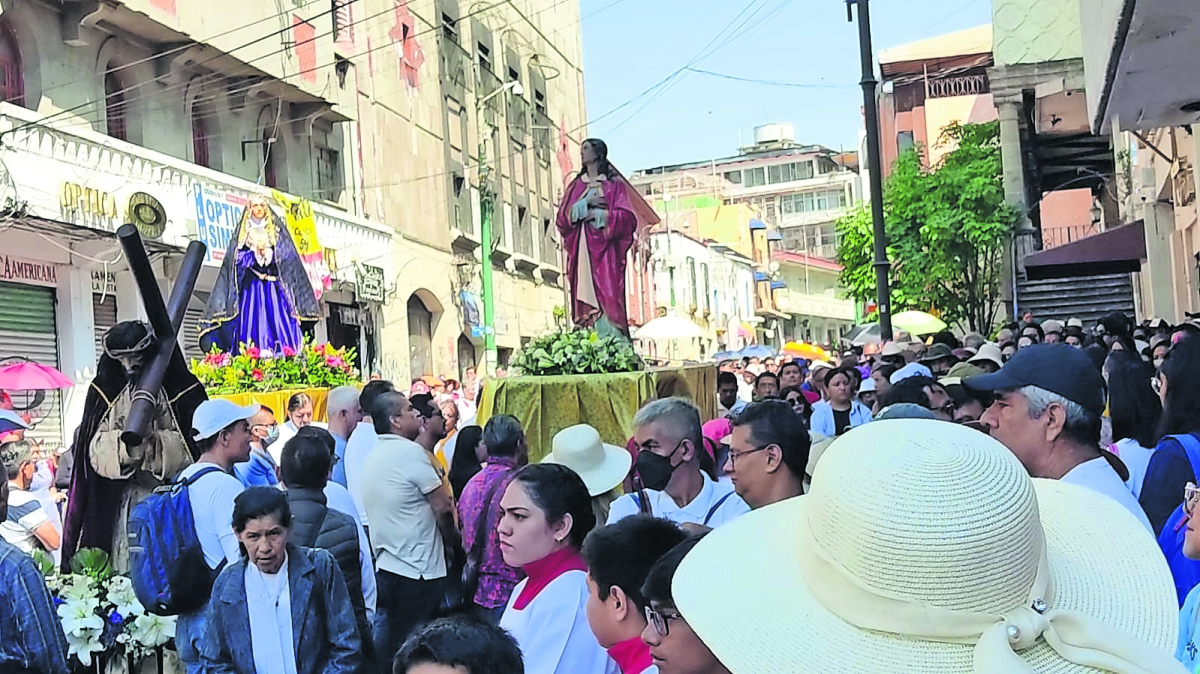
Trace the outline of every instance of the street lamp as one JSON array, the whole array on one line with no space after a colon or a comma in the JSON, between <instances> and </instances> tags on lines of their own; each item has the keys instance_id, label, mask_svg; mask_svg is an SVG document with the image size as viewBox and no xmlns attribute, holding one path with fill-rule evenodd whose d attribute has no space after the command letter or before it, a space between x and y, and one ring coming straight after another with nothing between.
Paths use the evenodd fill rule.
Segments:
<instances>
[{"instance_id":1,"label":"street lamp","mask_svg":"<svg viewBox=\"0 0 1200 674\"><path fill-rule=\"evenodd\" d=\"M485 346L485 374L494 374L498 360L495 339L494 313L493 276L491 257L493 244L492 233L493 196L487 186L490 169L487 150L487 141L494 138L497 128L485 119L479 137L479 178L481 229L480 235L482 244L481 259L481 275L483 314L483 327ZM515 80L506 83L488 95L476 101L477 119L482 118L482 112L485 104L507 90L518 96L524 95L523 88L520 82Z\"/></svg>"}]
</instances>

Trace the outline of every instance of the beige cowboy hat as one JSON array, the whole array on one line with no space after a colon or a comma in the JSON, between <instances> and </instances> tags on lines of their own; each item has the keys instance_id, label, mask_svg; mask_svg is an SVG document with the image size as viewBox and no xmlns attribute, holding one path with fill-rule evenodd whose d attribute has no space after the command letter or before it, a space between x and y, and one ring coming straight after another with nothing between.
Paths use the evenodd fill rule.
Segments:
<instances>
[{"instance_id":1,"label":"beige cowboy hat","mask_svg":"<svg viewBox=\"0 0 1200 674\"><path fill-rule=\"evenodd\" d=\"M1057 481L1033 480L1005 446L974 429L939 421L906 419L872 422L842 435L825 453L809 494L759 509L709 533L682 562L671 585L676 607L711 651L734 674L941 674L1184 673L1173 655L1178 627L1178 607L1170 572L1153 538L1120 504L1099 492Z\"/></svg>"},{"instance_id":2,"label":"beige cowboy hat","mask_svg":"<svg viewBox=\"0 0 1200 674\"><path fill-rule=\"evenodd\" d=\"M986 343L979 348L978 353L967 361L972 364L987 361L994 363L999 367L1003 367L1004 361L1002 352L998 345L990 343Z\"/></svg>"},{"instance_id":3,"label":"beige cowboy hat","mask_svg":"<svg viewBox=\"0 0 1200 674\"><path fill-rule=\"evenodd\" d=\"M591 496L597 496L609 492L621 483L629 473L632 463L632 457L626 449L614 445L603 443L597 430L590 425L580 424L559 431L552 440L552 450L541 462L565 465L577 473L583 480Z\"/></svg>"}]
</instances>

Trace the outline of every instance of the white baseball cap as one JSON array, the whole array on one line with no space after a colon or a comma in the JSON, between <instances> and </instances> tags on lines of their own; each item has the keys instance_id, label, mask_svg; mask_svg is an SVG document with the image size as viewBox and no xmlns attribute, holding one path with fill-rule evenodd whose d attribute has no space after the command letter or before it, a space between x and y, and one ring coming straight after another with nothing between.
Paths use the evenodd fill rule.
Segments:
<instances>
[{"instance_id":1,"label":"white baseball cap","mask_svg":"<svg viewBox=\"0 0 1200 674\"><path fill-rule=\"evenodd\" d=\"M235 422L249 419L260 411L262 405L254 404L243 406L239 406L226 399L217 398L204 401L197 407L194 413L192 423L194 433L193 437L197 440L201 440L211 437Z\"/></svg>"}]
</instances>

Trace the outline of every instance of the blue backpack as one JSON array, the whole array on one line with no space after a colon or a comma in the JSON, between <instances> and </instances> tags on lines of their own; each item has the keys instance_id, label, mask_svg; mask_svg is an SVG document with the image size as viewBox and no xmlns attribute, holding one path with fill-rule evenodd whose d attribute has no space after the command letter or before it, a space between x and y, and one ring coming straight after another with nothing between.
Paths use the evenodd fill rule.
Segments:
<instances>
[{"instance_id":1,"label":"blue backpack","mask_svg":"<svg viewBox=\"0 0 1200 674\"><path fill-rule=\"evenodd\" d=\"M1200 583L1200 561L1190 559L1183 555L1183 544L1186 533L1187 516L1181 504L1172 514L1162 529L1158 539L1158 543L1166 558L1171 570L1178 596L1178 601L1182 606L1189 591ZM1181 444L1187 455L1195 475L1200 477L1200 440L1191 434L1167 435Z\"/></svg>"},{"instance_id":2,"label":"blue backpack","mask_svg":"<svg viewBox=\"0 0 1200 674\"><path fill-rule=\"evenodd\" d=\"M199 470L191 477L160 487L131 508L128 524L130 576L137 598L148 611L163 616L186 614L200 610L210 598L214 578L224 564L214 570L207 565L196 530L187 488L206 475L221 470L215 466Z\"/></svg>"}]
</instances>

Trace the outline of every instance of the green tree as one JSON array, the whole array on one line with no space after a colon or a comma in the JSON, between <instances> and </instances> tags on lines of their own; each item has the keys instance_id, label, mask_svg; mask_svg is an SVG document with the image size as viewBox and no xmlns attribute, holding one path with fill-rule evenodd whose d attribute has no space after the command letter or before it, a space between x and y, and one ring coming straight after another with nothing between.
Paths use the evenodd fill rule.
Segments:
<instances>
[{"instance_id":1,"label":"green tree","mask_svg":"<svg viewBox=\"0 0 1200 674\"><path fill-rule=\"evenodd\" d=\"M888 238L892 306L894 312L912 309L938 312L948 324L965 323L971 331L990 331L1000 307L1000 276L1004 242L1009 238L1019 216L1016 210L1005 203L1002 181L998 122L979 124L951 125L944 130L938 142L952 148L934 167L926 167L921 147L912 148L898 157L884 189L885 226ZM851 298L864 302L877 297L873 260L873 231L870 209L865 203L838 220L837 228L842 237L837 260L844 267L840 280Z\"/></svg>"}]
</instances>

